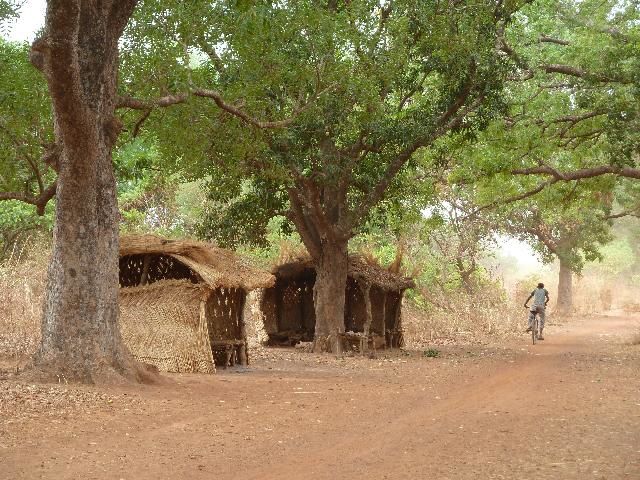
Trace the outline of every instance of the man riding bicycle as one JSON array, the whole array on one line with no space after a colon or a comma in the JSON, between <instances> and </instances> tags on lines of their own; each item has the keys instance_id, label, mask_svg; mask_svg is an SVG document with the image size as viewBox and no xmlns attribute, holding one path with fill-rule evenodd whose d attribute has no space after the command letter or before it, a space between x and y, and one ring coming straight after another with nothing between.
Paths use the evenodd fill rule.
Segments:
<instances>
[{"instance_id":1,"label":"man riding bicycle","mask_svg":"<svg viewBox=\"0 0 640 480\"><path fill-rule=\"evenodd\" d=\"M545 313L546 307L550 299L548 291L544 287L543 283L540 282L524 303L525 308L529 308L528 304L529 300L534 299L530 310L528 319L529 325L526 332L532 332L534 321L537 313L539 316L539 331L537 334L537 340L544 340L543 334L543 330L545 323Z\"/></svg>"}]
</instances>

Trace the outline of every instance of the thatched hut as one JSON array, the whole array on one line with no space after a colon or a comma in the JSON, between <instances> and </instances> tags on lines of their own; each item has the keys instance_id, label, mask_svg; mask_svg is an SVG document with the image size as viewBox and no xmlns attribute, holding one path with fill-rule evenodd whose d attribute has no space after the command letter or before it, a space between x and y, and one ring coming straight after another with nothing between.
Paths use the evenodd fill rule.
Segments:
<instances>
[{"instance_id":1,"label":"thatched hut","mask_svg":"<svg viewBox=\"0 0 640 480\"><path fill-rule=\"evenodd\" d=\"M202 242L166 240L152 235L122 237L120 243L120 326L124 342L139 360L155 365L162 371L213 373L216 365L225 367L237 363L246 364L248 360L246 332L243 314L246 295L249 290L273 286L274 278L270 273L255 269L234 253Z\"/></svg>"},{"instance_id":2,"label":"thatched hut","mask_svg":"<svg viewBox=\"0 0 640 480\"><path fill-rule=\"evenodd\" d=\"M362 350L368 348L399 347L403 345L401 318L402 297L405 290L414 287L413 280L383 268L359 255L350 255L345 303L345 340ZM279 265L272 270L276 278L275 286L265 290L261 304L265 327L271 345L292 345L300 341L313 341L315 327L315 315L313 295L316 273L314 266L310 258L303 258Z\"/></svg>"}]
</instances>

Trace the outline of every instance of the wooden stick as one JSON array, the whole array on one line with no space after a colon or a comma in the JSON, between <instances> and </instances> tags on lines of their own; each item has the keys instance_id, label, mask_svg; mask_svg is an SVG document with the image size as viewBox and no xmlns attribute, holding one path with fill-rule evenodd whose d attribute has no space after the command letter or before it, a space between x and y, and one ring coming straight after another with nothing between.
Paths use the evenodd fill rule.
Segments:
<instances>
[{"instance_id":1,"label":"wooden stick","mask_svg":"<svg viewBox=\"0 0 640 480\"><path fill-rule=\"evenodd\" d=\"M361 354L364 354L364 350L366 350L368 346L368 341L370 329L372 322L372 309L370 295L371 284L368 282L364 282L359 284L359 286L363 294L365 302L366 312L366 318L363 330L365 340L364 343L364 348L361 348Z\"/></svg>"},{"instance_id":2,"label":"wooden stick","mask_svg":"<svg viewBox=\"0 0 640 480\"><path fill-rule=\"evenodd\" d=\"M143 261L143 267L140 281L139 286L143 286L147 284L148 276L150 265L151 259L151 255L145 255Z\"/></svg>"}]
</instances>

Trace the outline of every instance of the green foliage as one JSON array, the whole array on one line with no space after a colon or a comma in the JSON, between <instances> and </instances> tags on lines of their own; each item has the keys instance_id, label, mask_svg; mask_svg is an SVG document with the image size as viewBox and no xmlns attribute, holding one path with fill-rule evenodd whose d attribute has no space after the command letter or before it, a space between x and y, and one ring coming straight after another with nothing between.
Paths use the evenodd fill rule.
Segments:
<instances>
[{"instance_id":1,"label":"green foliage","mask_svg":"<svg viewBox=\"0 0 640 480\"><path fill-rule=\"evenodd\" d=\"M505 207L505 215L507 219L503 226L506 232L530 244L535 251L539 253L544 263L549 263L558 258L577 273L581 272L585 263L602 259L601 247L611 241L613 237L611 231L612 221L607 218L610 211L613 195L613 179L594 179L589 182L570 184L559 184L545 190L537 196Z\"/></svg>"},{"instance_id":2,"label":"green foliage","mask_svg":"<svg viewBox=\"0 0 640 480\"><path fill-rule=\"evenodd\" d=\"M222 247L234 247L247 242L259 247L265 247L271 242L268 234L269 226L277 225L280 234L285 235L292 234L292 225L282 216L285 212L287 203L286 197L277 184L260 177L247 178L242 182L231 185L224 185L224 178L214 177L205 184L208 201L203 212L204 216L198 227L199 235L204 238L215 239ZM282 220L275 224L269 222L277 215Z\"/></svg>"},{"instance_id":3,"label":"green foliage","mask_svg":"<svg viewBox=\"0 0 640 480\"><path fill-rule=\"evenodd\" d=\"M51 109L47 86L41 74L30 65L28 58L29 47L24 44L10 43L0 39L0 113L0 191L14 191L37 195L40 189L38 178L46 185L55 175L50 168L40 160L46 146L52 142L53 136Z\"/></svg>"},{"instance_id":4,"label":"green foliage","mask_svg":"<svg viewBox=\"0 0 640 480\"><path fill-rule=\"evenodd\" d=\"M4 41L0 37L0 120L0 191L37 196L55 178L55 174L50 167L42 162L41 157L44 151L44 147L52 141L52 128L50 104L46 84L40 74L28 62L28 46ZM0 205L0 256L5 254L35 231L49 231L52 226L52 206L47 207L44 217L38 217L34 206L12 201L2 201ZM2 6L0 2L0 17L2 14Z\"/></svg>"},{"instance_id":5,"label":"green foliage","mask_svg":"<svg viewBox=\"0 0 640 480\"><path fill-rule=\"evenodd\" d=\"M474 146L461 155L468 161L467 168L457 172L458 180L471 180L480 173L497 176L511 186L504 196L521 194L538 185L539 179L533 177L516 183L508 181L513 169L547 165L565 171L602 165L637 166L640 143L640 29L640 12L636 2L625 2L588 0L581 2L547 0L532 3L520 11L507 31L506 40L520 66L520 72L508 86L509 113L506 117L493 123Z\"/></svg>"},{"instance_id":6,"label":"green foliage","mask_svg":"<svg viewBox=\"0 0 640 480\"><path fill-rule=\"evenodd\" d=\"M31 235L42 233L49 234L53 228L54 208L52 204L47 206L44 215L40 216L36 214L33 207L24 203L17 201L5 201L0 204L0 260L2 260L12 253L13 250L20 247L27 239Z\"/></svg>"},{"instance_id":7,"label":"green foliage","mask_svg":"<svg viewBox=\"0 0 640 480\"><path fill-rule=\"evenodd\" d=\"M155 232L162 235L174 237L194 234L197 223L202 216L202 198L200 185L195 182L185 182L180 175L165 171L162 167L162 159L155 140L151 138L138 138L123 144L113 154L116 175L118 179L118 198L121 216L121 231L129 233Z\"/></svg>"},{"instance_id":8,"label":"green foliage","mask_svg":"<svg viewBox=\"0 0 640 480\"><path fill-rule=\"evenodd\" d=\"M388 4L372 0L359 0L340 4L335 12L320 2L304 1L281 4L269 2L145 2L124 38L122 92L151 97L201 87L213 89L229 104L257 122L281 120L286 128L252 128L247 122L223 112L209 99L194 99L169 111L152 113L146 126L154 131L168 168L190 178L209 178L211 205L201 231L229 246L241 240L263 243L269 218L286 210L291 187L306 193L305 182L322 191L347 187L346 203L354 228L360 228L370 209L369 197L377 185L392 180L383 210L396 211L406 207L413 185L389 168L398 156L443 134L437 122L467 87L470 91L463 104L479 103L456 126L461 136L470 137L504 107L500 95L509 62L495 53L495 33L498 23L510 15L506 8L496 10L495 2L466 2L462 5L430 1L399 1L387 11ZM410 160L409 169L416 169L418 162Z\"/></svg>"},{"instance_id":9,"label":"green foliage","mask_svg":"<svg viewBox=\"0 0 640 480\"><path fill-rule=\"evenodd\" d=\"M630 267L634 263L630 260L634 259L634 253L632 247L627 239L621 238L623 239L617 239L602 248L600 252L602 256L602 260L599 265L596 266L595 270L611 275L618 275L622 273L628 272Z\"/></svg>"},{"instance_id":10,"label":"green foliage","mask_svg":"<svg viewBox=\"0 0 640 480\"><path fill-rule=\"evenodd\" d=\"M429 348L423 352L423 355L428 358L435 358L439 357L440 353L439 350L431 348Z\"/></svg>"},{"instance_id":11,"label":"green foliage","mask_svg":"<svg viewBox=\"0 0 640 480\"><path fill-rule=\"evenodd\" d=\"M7 24L13 20L18 17L18 2L11 0L0 0L0 34L4 33L7 29Z\"/></svg>"},{"instance_id":12,"label":"green foliage","mask_svg":"<svg viewBox=\"0 0 640 480\"><path fill-rule=\"evenodd\" d=\"M518 12L505 34L505 53L517 62L519 70L507 87L508 115L493 122L471 145L458 142L450 143L451 149L444 155L443 164L456 167L449 174L449 181L469 187L478 205L497 207L505 221L500 223L506 232L530 243L547 263L558 257L579 273L586 262L602 259L600 248L611 239L609 215L617 210L637 211L639 194L630 181L602 177L559 185L556 179L531 175L513 176L513 170L546 166L565 172L603 165L638 166L640 70L640 13L635 2L598 1L560 2L548 0L530 4ZM509 207L504 203L522 199Z\"/></svg>"}]
</instances>

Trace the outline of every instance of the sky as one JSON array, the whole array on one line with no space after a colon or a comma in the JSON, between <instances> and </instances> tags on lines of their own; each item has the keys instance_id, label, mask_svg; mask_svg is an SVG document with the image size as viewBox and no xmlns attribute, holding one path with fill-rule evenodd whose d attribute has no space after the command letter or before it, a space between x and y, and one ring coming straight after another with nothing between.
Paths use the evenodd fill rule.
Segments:
<instances>
[{"instance_id":1,"label":"sky","mask_svg":"<svg viewBox=\"0 0 640 480\"><path fill-rule=\"evenodd\" d=\"M32 42L35 38L37 31L43 26L46 7L46 0L26 0L20 12L20 16L16 21L9 25L9 31L6 36L9 40L16 41L25 41ZM541 269L541 264L537 257L529 245L516 239L503 236L498 237L498 247L502 255L506 257L511 257L518 263L517 267L526 275Z\"/></svg>"},{"instance_id":2,"label":"sky","mask_svg":"<svg viewBox=\"0 0 640 480\"><path fill-rule=\"evenodd\" d=\"M20 18L10 24L8 34L4 36L11 41L25 41L32 42L35 38L36 32L43 26L46 7L46 0L26 0L20 11Z\"/></svg>"}]
</instances>

